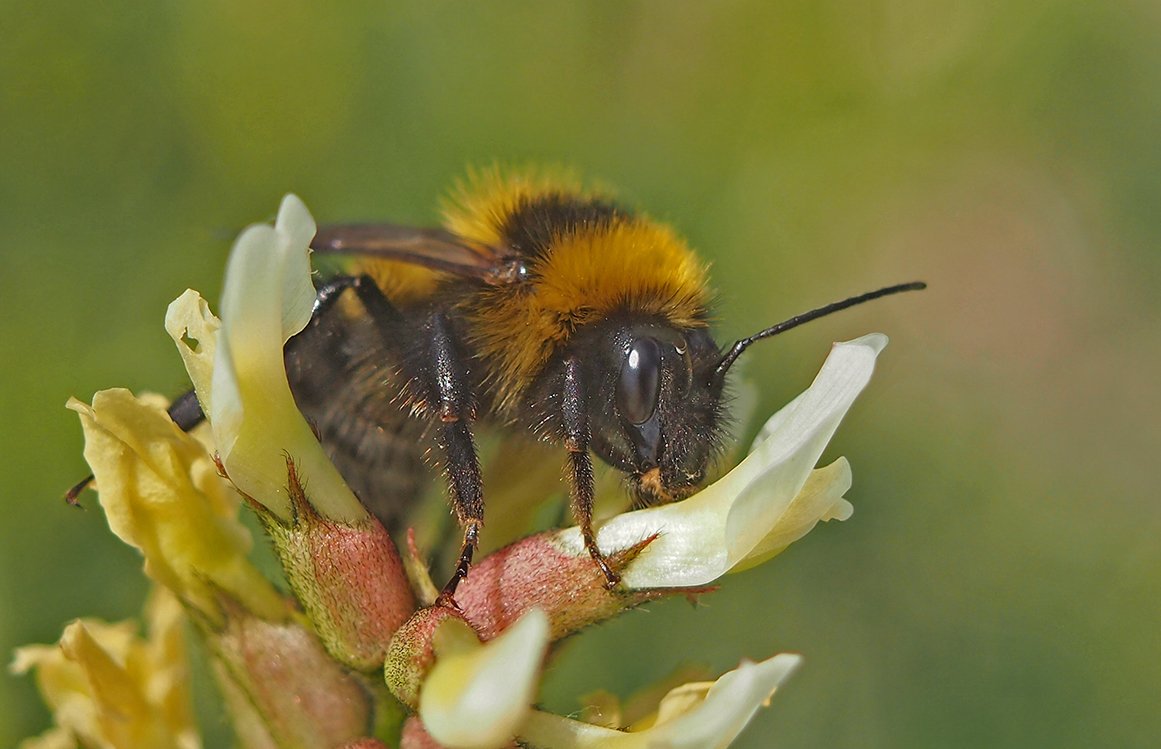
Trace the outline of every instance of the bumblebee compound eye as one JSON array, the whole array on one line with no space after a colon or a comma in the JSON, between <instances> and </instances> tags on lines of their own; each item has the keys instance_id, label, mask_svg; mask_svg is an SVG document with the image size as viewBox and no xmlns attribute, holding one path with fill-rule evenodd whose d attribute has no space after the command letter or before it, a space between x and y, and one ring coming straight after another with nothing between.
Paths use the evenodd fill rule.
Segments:
<instances>
[{"instance_id":1,"label":"bumblebee compound eye","mask_svg":"<svg viewBox=\"0 0 1161 749\"><path fill-rule=\"evenodd\" d=\"M643 424L651 418L657 406L660 384L661 352L657 340L647 337L635 339L626 354L622 366L616 390L616 406L622 417L632 424L639 425Z\"/></svg>"}]
</instances>

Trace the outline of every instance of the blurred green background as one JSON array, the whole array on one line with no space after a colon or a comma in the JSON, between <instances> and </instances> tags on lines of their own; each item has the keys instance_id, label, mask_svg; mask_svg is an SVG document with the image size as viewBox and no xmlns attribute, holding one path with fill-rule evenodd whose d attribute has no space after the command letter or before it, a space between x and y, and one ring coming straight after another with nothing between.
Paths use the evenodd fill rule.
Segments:
<instances>
[{"instance_id":1,"label":"blurred green background","mask_svg":"<svg viewBox=\"0 0 1161 749\"><path fill-rule=\"evenodd\" d=\"M543 700L558 712L576 709L575 696L602 687L625 695L690 660L724 671L742 658L799 650L807 663L737 744L746 747L1146 747L1161 741L1161 506L1149 465L1161 449L1161 144L1161 7L1156 2L871 0L594 3L485 3L39 2L7 0L0 57L0 332L4 522L0 523L0 654L25 641L52 642L72 616L135 616L144 590L136 555L108 534L92 494L81 512L63 506L61 492L84 473L79 425L63 401L114 385L176 393L184 388L182 366L161 326L166 304L188 286L215 300L231 233L247 223L271 217L284 191L300 193L320 221L371 219L434 223L438 198L469 163L562 163L619 188L621 197L676 225L713 265L723 342L826 301L894 282L924 278L930 290L854 309L757 347L746 364L767 414L807 385L832 342L879 329L893 337L875 379L829 449L854 464L853 519L822 527L771 565L730 578L697 609L677 600L584 633L550 671ZM30 679L0 676L0 747L48 726ZM210 736L224 741L220 717L208 714Z\"/></svg>"}]
</instances>

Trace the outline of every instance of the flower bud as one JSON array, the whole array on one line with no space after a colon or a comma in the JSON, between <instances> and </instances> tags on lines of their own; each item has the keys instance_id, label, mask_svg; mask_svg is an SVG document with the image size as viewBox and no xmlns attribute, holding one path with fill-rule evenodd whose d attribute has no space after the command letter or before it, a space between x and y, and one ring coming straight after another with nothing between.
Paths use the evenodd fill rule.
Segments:
<instances>
[{"instance_id":1,"label":"flower bud","mask_svg":"<svg viewBox=\"0 0 1161 749\"><path fill-rule=\"evenodd\" d=\"M381 524L373 515L353 523L330 520L319 514L308 500L293 461L286 461L292 519L283 523L273 513L258 511L268 530L291 586L329 652L339 661L356 670L373 672L382 666L393 634L415 609L415 601L396 547Z\"/></svg>"},{"instance_id":2,"label":"flower bud","mask_svg":"<svg viewBox=\"0 0 1161 749\"><path fill-rule=\"evenodd\" d=\"M274 623L251 616L223 601L229 613L226 626L220 629L203 628L207 646L213 656L214 672L240 737L246 746L271 746L334 747L368 735L372 717L370 695L358 679L331 658L315 634L297 622Z\"/></svg>"},{"instance_id":3,"label":"flower bud","mask_svg":"<svg viewBox=\"0 0 1161 749\"><path fill-rule=\"evenodd\" d=\"M388 745L377 739L367 737L363 737L342 745L341 747L337 747L337 749L389 749Z\"/></svg>"},{"instance_id":4,"label":"flower bud","mask_svg":"<svg viewBox=\"0 0 1161 749\"><path fill-rule=\"evenodd\" d=\"M554 641L648 601L670 595L690 593L684 589L634 590L620 586L610 591L586 550L579 553L562 550L556 540L556 531L530 536L489 555L477 563L457 589L456 600L466 618L485 640L494 638L534 608L542 610L548 617L550 640ZM643 541L610 555L607 560L614 571L623 569L654 540L647 537Z\"/></svg>"},{"instance_id":5,"label":"flower bud","mask_svg":"<svg viewBox=\"0 0 1161 749\"><path fill-rule=\"evenodd\" d=\"M330 462L293 400L284 366L282 345L310 321L315 298L309 267L309 242L315 231L314 221L299 199L289 194L283 201L275 226L259 225L247 228L234 244L227 269L220 324L196 292L187 292L170 305L165 324L181 353L211 427L222 466L239 490L250 500L269 531L289 582L329 651L339 661L357 670L370 671L381 667L391 635L416 606L396 548L379 522L362 506Z\"/></svg>"},{"instance_id":6,"label":"flower bud","mask_svg":"<svg viewBox=\"0 0 1161 749\"><path fill-rule=\"evenodd\" d=\"M412 708L418 707L420 687L436 657L433 641L436 630L445 625L445 637L476 639L476 635L459 611L448 606L436 605L419 609L393 634L384 663L384 675L387 686L399 701Z\"/></svg>"}]
</instances>

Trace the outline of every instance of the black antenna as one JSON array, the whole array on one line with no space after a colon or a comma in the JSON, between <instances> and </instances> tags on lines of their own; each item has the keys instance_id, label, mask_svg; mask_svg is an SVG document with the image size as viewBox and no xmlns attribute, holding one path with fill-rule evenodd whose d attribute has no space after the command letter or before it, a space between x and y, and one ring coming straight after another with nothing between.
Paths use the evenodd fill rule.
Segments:
<instances>
[{"instance_id":1,"label":"black antenna","mask_svg":"<svg viewBox=\"0 0 1161 749\"><path fill-rule=\"evenodd\" d=\"M826 305L798 315L746 338L737 341L723 357L714 370L714 382L720 382L728 370L745 350L756 341L776 335L813 320L881 297L909 291L926 289L926 283L917 281L890 286Z\"/></svg>"}]
</instances>

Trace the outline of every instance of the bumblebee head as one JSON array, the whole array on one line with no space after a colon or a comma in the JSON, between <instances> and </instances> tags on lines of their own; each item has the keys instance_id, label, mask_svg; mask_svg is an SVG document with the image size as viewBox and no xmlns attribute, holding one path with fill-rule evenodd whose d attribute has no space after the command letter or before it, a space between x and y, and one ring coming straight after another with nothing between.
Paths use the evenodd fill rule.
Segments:
<instances>
[{"instance_id":1,"label":"bumblebee head","mask_svg":"<svg viewBox=\"0 0 1161 749\"><path fill-rule=\"evenodd\" d=\"M672 501L692 493L704 480L708 464L720 449L722 430L722 381L712 375L722 355L705 328L679 329L661 320L613 320L580 334L575 342L578 352L587 353L591 447L601 459L625 473L639 503L648 505Z\"/></svg>"}]
</instances>

